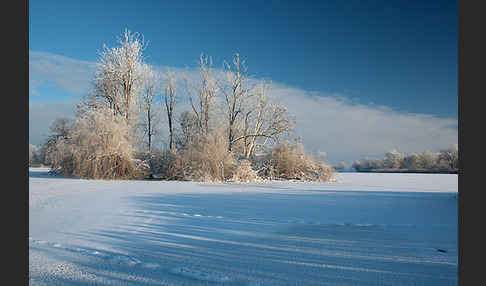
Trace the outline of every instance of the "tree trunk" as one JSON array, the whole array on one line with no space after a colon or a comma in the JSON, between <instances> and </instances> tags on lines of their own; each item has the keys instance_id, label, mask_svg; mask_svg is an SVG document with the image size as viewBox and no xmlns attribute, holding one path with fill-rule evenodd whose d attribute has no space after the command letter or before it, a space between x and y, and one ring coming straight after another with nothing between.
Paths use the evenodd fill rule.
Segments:
<instances>
[{"instance_id":1,"label":"tree trunk","mask_svg":"<svg viewBox=\"0 0 486 286\"><path fill-rule=\"evenodd\" d=\"M228 151L230 152L232 151L233 131L233 127L231 123L230 124L229 128L228 145Z\"/></svg>"},{"instance_id":2,"label":"tree trunk","mask_svg":"<svg viewBox=\"0 0 486 286\"><path fill-rule=\"evenodd\" d=\"M173 133L172 116L172 111L168 117L169 131L169 148L172 152L173 151L174 145Z\"/></svg>"},{"instance_id":3,"label":"tree trunk","mask_svg":"<svg viewBox=\"0 0 486 286\"><path fill-rule=\"evenodd\" d=\"M149 153L151 153L151 139L152 135L151 122L151 114L150 105L148 108L147 116L148 114L147 120L148 118L148 145Z\"/></svg>"}]
</instances>

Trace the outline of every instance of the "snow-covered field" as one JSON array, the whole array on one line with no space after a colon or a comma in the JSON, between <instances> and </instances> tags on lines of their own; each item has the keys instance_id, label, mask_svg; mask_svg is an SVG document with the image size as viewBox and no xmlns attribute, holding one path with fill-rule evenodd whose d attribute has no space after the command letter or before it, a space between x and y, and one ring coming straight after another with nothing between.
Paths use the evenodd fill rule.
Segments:
<instances>
[{"instance_id":1,"label":"snow-covered field","mask_svg":"<svg viewBox=\"0 0 486 286\"><path fill-rule=\"evenodd\" d=\"M29 182L29 279L31 285L297 285L457 285L457 175L439 174L336 173L337 183L305 183L271 182L247 184L144 181L96 181L48 176L47 169L31 168Z\"/></svg>"}]
</instances>

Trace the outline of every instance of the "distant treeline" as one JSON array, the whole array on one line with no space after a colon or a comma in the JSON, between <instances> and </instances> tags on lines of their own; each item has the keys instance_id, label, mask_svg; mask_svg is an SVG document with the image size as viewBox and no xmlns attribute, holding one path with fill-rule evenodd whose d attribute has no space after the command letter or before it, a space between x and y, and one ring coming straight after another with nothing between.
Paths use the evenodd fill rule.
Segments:
<instances>
[{"instance_id":1,"label":"distant treeline","mask_svg":"<svg viewBox=\"0 0 486 286\"><path fill-rule=\"evenodd\" d=\"M397 150L393 150L386 153L384 159L369 159L367 158L354 162L352 166L356 171L363 172L390 172L413 173L457 173L459 168L458 163L458 145L454 144L450 148L436 152L432 152L426 151L420 154L414 153L410 155L404 155Z\"/></svg>"}]
</instances>

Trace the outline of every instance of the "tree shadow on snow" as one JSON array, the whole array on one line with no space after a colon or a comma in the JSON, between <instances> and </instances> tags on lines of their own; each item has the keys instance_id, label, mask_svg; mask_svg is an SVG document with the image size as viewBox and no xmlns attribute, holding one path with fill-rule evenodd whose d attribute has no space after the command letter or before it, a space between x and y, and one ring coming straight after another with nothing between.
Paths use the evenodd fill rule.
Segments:
<instances>
[{"instance_id":1,"label":"tree shadow on snow","mask_svg":"<svg viewBox=\"0 0 486 286\"><path fill-rule=\"evenodd\" d=\"M302 190L302 194L280 192L274 193L262 191L261 193L183 193L175 195L156 194L127 197L127 201L133 205L130 212L121 215L126 218L125 222L114 229L100 229L74 235L88 241L106 244L140 261L140 270L135 270L138 275L145 275L142 264L158 265L158 270L149 275L154 280L168 279L172 282L183 282L195 285L204 285L210 281L205 279L218 279L229 273L233 282L227 285L248 285L249 279L257 278L277 285L293 279L308 285L327 277L340 283L350 283L357 279L372 284L381 278L392 279L397 272L412 279L424 279L430 282L454 282L454 276L437 278L444 270L455 271L452 265L432 264L426 268L420 261L424 259L415 249L429 249L424 254L440 262L439 253L419 237L412 239L409 235L403 236L408 227L402 232L389 232L379 225L383 223L403 223L402 218L410 214L409 205L416 205L412 209L425 210L428 202L437 204L433 197L401 194L332 191L324 196ZM300 263L302 268L324 265L321 272L301 277L301 269L297 269L295 263ZM402 217L398 221L385 219L378 224L369 224L359 218L368 217L375 223L386 212ZM364 270L356 271L344 267L336 269L324 266L328 265L362 265ZM396 252L405 250L403 259L413 262L395 261ZM413 271L423 271L424 277L414 276ZM452 244L448 242L443 246L448 248ZM173 273L172 269L179 269L178 273ZM435 240L441 248L443 243ZM344 270L347 278L341 276Z\"/></svg>"},{"instance_id":2,"label":"tree shadow on snow","mask_svg":"<svg viewBox=\"0 0 486 286\"><path fill-rule=\"evenodd\" d=\"M117 251L83 248L84 252L72 255L66 250L48 249L62 261L70 261L90 273L107 282L123 285L153 285L165 283L179 285L251 285L254 280L265 281L273 285L285 284L294 279L305 285L316 285L324 279L339 284L351 284L359 281L361 285L375 285L377 281L393 281L399 273L402 278L428 285L453 285L457 278L452 274L448 276L443 273L455 273L457 266L441 263L453 259L457 253L439 253L431 246L451 249L453 241L431 245L403 233L388 232L379 225L385 223L405 223L404 218L410 216L410 205L415 212L424 212L416 216L422 221L425 217L441 215L429 205L439 203L448 206L451 202L442 199L438 202L429 195L328 191L327 195L317 194L315 190L302 190L302 194L288 193L284 190L274 193L262 191L258 193L183 193L174 195L156 194L125 197L132 206L129 212L121 214L123 223L108 229L95 229L86 232L69 234L90 243L105 245ZM57 281L71 285L81 285L89 282L81 277L70 280L60 276ZM380 217L393 213L398 218L389 220ZM369 217L374 224L359 219ZM425 225L437 224L435 219ZM427 249L423 254L415 249ZM421 260L431 260L436 263L426 263ZM92 255L96 250L101 256ZM45 172L40 172L39 176L45 176ZM137 278L147 279L144 283Z\"/></svg>"}]
</instances>

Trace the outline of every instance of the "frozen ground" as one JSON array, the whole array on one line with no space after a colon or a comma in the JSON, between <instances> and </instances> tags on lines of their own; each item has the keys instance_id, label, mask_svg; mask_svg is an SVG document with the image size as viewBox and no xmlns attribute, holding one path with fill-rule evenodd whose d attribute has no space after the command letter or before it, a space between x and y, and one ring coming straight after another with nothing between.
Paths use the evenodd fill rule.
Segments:
<instances>
[{"instance_id":1,"label":"frozen ground","mask_svg":"<svg viewBox=\"0 0 486 286\"><path fill-rule=\"evenodd\" d=\"M136 181L93 181L49 176L46 169L31 168L29 182L29 281L31 285L321 285L457 285L457 175L425 174L338 173L334 183L295 183L271 182L252 184L214 184L187 182Z\"/></svg>"}]
</instances>

